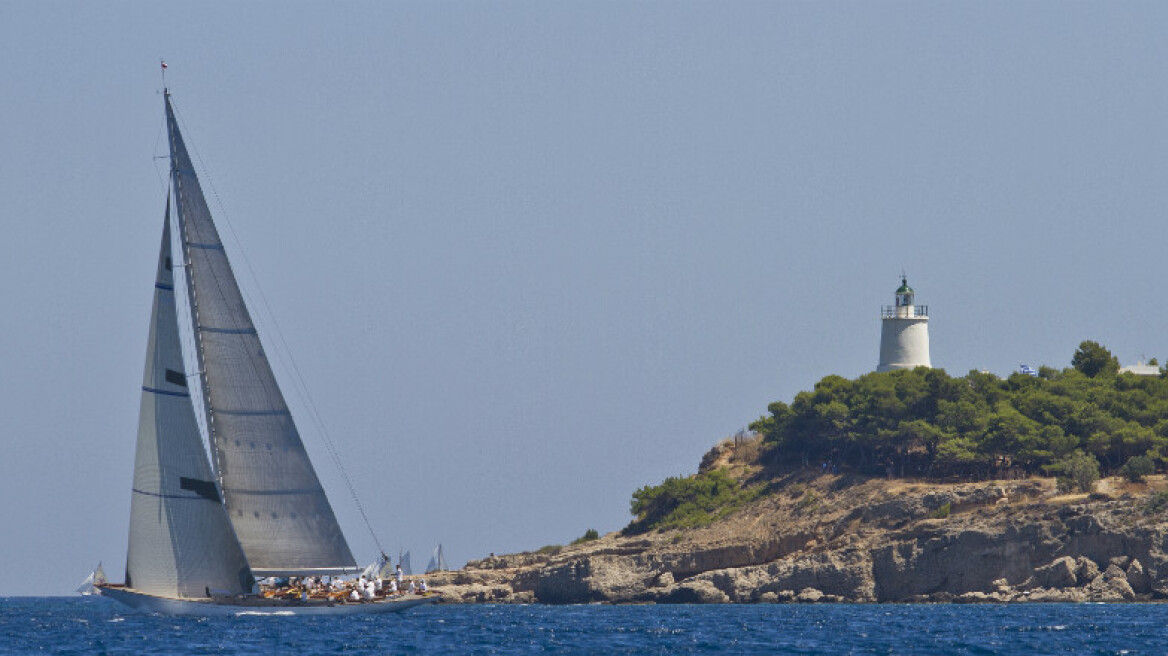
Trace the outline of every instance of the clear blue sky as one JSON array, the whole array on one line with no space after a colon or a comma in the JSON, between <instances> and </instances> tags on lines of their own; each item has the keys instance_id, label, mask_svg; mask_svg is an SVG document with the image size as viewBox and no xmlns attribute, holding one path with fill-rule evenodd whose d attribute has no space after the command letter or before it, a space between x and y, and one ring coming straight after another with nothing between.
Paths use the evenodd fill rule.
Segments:
<instances>
[{"instance_id":1,"label":"clear blue sky","mask_svg":"<svg viewBox=\"0 0 1168 656\"><path fill-rule=\"evenodd\" d=\"M246 255L270 306L387 550L412 549L417 565L440 540L452 562L569 541L591 527L607 533L625 525L632 490L692 470L708 447L829 373L856 377L877 365L880 305L890 303L902 267L931 313L932 362L958 376L976 367L1006 374L1023 362L1064 367L1081 339L1100 340L1124 362L1168 354L1163 286L1168 128L1164 3L976 2L532 2L154 3L0 2L0 267L5 311L1 314L0 594L66 594L99 559L119 581L124 564L134 443L151 291L165 193L159 58L168 60L170 86L237 269ZM375 551L312 424L290 390L289 400L359 561Z\"/></svg>"}]
</instances>

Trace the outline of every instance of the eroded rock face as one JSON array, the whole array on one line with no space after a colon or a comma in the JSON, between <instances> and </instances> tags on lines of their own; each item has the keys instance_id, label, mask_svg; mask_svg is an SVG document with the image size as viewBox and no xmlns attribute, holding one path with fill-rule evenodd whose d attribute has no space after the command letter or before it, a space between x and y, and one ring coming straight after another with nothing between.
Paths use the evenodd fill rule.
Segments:
<instances>
[{"instance_id":1,"label":"eroded rock face","mask_svg":"<svg viewBox=\"0 0 1168 656\"><path fill-rule=\"evenodd\" d=\"M1051 481L946 486L869 481L843 488L826 475L815 491L821 502L813 509L798 504L800 494L774 494L708 528L628 537L615 534L555 553L502 556L468 564L464 570L436 575L430 581L454 602L629 603L939 602L972 603L1098 601L1127 601L1168 597L1168 536L1159 517L1146 515L1143 497L1079 499L1055 503ZM949 503L950 515L937 511Z\"/></svg>"},{"instance_id":2,"label":"eroded rock face","mask_svg":"<svg viewBox=\"0 0 1168 656\"><path fill-rule=\"evenodd\" d=\"M1141 594L1151 592L1153 582L1144 569L1139 560L1133 559L1128 567L1126 574L1127 580L1134 593Z\"/></svg>"},{"instance_id":3,"label":"eroded rock face","mask_svg":"<svg viewBox=\"0 0 1168 656\"><path fill-rule=\"evenodd\" d=\"M1091 601L1106 602L1129 601L1135 599L1135 594L1126 578L1126 573L1117 564L1112 564L1101 574L1094 579L1087 587L1087 598Z\"/></svg>"},{"instance_id":4,"label":"eroded rock face","mask_svg":"<svg viewBox=\"0 0 1168 656\"><path fill-rule=\"evenodd\" d=\"M656 601L663 603L726 603L730 601L726 594L714 586L711 582L704 580L691 580L672 586L656 597Z\"/></svg>"},{"instance_id":5,"label":"eroded rock face","mask_svg":"<svg viewBox=\"0 0 1168 656\"><path fill-rule=\"evenodd\" d=\"M1048 565L1035 569L1034 584L1039 587L1043 587L1060 589L1078 586L1077 572L1079 568L1075 560L1069 556L1064 556L1057 559Z\"/></svg>"}]
</instances>

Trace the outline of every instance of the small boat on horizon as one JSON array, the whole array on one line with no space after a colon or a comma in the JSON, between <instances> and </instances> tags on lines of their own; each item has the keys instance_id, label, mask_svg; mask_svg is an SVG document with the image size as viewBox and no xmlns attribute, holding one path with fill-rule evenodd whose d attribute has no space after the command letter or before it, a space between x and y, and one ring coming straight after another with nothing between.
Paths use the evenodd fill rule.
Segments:
<instances>
[{"instance_id":1,"label":"small boat on horizon","mask_svg":"<svg viewBox=\"0 0 1168 656\"><path fill-rule=\"evenodd\" d=\"M433 553L427 565L425 572L428 574L433 572L448 571L448 566L444 554L442 544L439 543Z\"/></svg>"},{"instance_id":2,"label":"small boat on horizon","mask_svg":"<svg viewBox=\"0 0 1168 656\"><path fill-rule=\"evenodd\" d=\"M360 614L393 612L436 601L439 595L395 593L396 586L356 586L327 586L320 583L361 573L306 451L260 341L209 210L176 120L169 91L163 90L170 157L170 181L157 268L142 391L133 482L125 584L111 584L95 571L79 591L92 589L137 609L174 615L279 614ZM176 295L184 294L191 326L181 333ZM293 581L293 587L260 590L256 577ZM180 260L172 259L171 232L172 196ZM195 363L198 371L188 373L183 358L183 333ZM210 460L195 413L204 417ZM175 268L183 270L176 286Z\"/></svg>"}]
</instances>

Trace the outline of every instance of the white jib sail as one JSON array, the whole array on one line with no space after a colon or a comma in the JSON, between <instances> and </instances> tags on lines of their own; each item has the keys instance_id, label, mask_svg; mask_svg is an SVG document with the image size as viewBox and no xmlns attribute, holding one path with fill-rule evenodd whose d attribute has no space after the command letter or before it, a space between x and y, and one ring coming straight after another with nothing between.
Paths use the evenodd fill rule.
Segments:
<instances>
[{"instance_id":1,"label":"white jib sail","mask_svg":"<svg viewBox=\"0 0 1168 656\"><path fill-rule=\"evenodd\" d=\"M167 216L159 259L142 390L134 475L125 585L150 594L174 597L206 597L213 591L235 594L251 591L253 577L222 505L198 429L184 371L173 285L168 199Z\"/></svg>"}]
</instances>

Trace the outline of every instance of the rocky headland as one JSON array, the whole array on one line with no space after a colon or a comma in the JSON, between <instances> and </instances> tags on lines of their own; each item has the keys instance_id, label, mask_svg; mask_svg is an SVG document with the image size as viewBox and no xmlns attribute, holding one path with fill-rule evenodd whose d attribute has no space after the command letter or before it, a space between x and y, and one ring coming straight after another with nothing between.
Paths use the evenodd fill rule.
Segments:
<instances>
[{"instance_id":1,"label":"rocky headland","mask_svg":"<svg viewBox=\"0 0 1168 656\"><path fill-rule=\"evenodd\" d=\"M1150 477L1141 484L1114 478L1100 480L1093 494L1060 494L1051 478L967 483L943 483L836 475L817 469L800 469L774 481L767 493L708 526L625 535L615 532L584 543L469 562L463 570L433 574L430 580L454 603L568 603L983 602L1148 601L1168 598L1168 492L1164 477ZM734 465L724 445L706 457L703 469Z\"/></svg>"}]
</instances>

